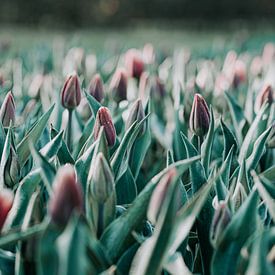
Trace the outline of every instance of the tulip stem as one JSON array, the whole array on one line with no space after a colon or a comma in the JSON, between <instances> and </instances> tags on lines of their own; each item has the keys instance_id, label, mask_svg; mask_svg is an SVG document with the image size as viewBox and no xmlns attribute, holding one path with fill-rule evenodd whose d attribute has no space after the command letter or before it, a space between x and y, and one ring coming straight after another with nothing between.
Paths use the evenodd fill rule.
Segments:
<instances>
[{"instance_id":1,"label":"tulip stem","mask_svg":"<svg viewBox=\"0 0 275 275\"><path fill-rule=\"evenodd\" d=\"M72 110L68 110L69 114L68 117L67 132L67 145L70 152L71 152L72 148L72 112L73 112Z\"/></svg>"}]
</instances>

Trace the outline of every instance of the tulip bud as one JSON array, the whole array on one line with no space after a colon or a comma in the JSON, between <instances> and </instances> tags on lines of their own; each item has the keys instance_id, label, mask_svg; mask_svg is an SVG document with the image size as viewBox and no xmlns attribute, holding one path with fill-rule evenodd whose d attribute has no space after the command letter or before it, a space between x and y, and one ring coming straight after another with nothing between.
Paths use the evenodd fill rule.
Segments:
<instances>
[{"instance_id":1,"label":"tulip bud","mask_svg":"<svg viewBox=\"0 0 275 275\"><path fill-rule=\"evenodd\" d=\"M100 204L104 204L110 196L114 191L114 178L111 170L102 152L100 152L97 156L96 158L94 170L92 177L91 191L92 195L96 201Z\"/></svg>"},{"instance_id":2,"label":"tulip bud","mask_svg":"<svg viewBox=\"0 0 275 275\"><path fill-rule=\"evenodd\" d=\"M273 100L273 90L271 86L272 85L265 85L260 92L257 97L255 101L255 112L257 113L260 109L262 105L266 102L269 104L272 104Z\"/></svg>"},{"instance_id":3,"label":"tulip bud","mask_svg":"<svg viewBox=\"0 0 275 275\"><path fill-rule=\"evenodd\" d=\"M103 83L101 78L99 74L96 74L92 79L89 86L89 93L99 102L101 102L104 97L104 92Z\"/></svg>"},{"instance_id":4,"label":"tulip bud","mask_svg":"<svg viewBox=\"0 0 275 275\"><path fill-rule=\"evenodd\" d=\"M215 247L218 239L224 231L226 227L229 223L231 219L231 214L227 205L224 201L220 201L218 206L215 212L212 222L210 232L210 238L213 245Z\"/></svg>"},{"instance_id":5,"label":"tulip bud","mask_svg":"<svg viewBox=\"0 0 275 275\"><path fill-rule=\"evenodd\" d=\"M154 95L158 96L157 97L162 99L165 95L165 86L159 77L155 77L152 84L151 91Z\"/></svg>"},{"instance_id":6,"label":"tulip bud","mask_svg":"<svg viewBox=\"0 0 275 275\"><path fill-rule=\"evenodd\" d=\"M12 206L13 200L13 195L12 191L11 191L7 189L1 189L0 192L0 232L4 224L8 214Z\"/></svg>"},{"instance_id":7,"label":"tulip bud","mask_svg":"<svg viewBox=\"0 0 275 275\"><path fill-rule=\"evenodd\" d=\"M11 147L9 156L6 164L4 170L4 177L5 185L10 188L13 188L14 185L19 182L18 181L20 176L20 169L18 157L13 148Z\"/></svg>"},{"instance_id":8,"label":"tulip bud","mask_svg":"<svg viewBox=\"0 0 275 275\"><path fill-rule=\"evenodd\" d=\"M53 184L53 193L49 205L49 211L53 222L60 226L65 226L70 218L71 215L74 210L82 211L83 202L81 186L77 181L75 171L73 165L67 164L60 168L57 173L55 180Z\"/></svg>"},{"instance_id":9,"label":"tulip bud","mask_svg":"<svg viewBox=\"0 0 275 275\"><path fill-rule=\"evenodd\" d=\"M147 214L148 220L154 224L155 224L157 220L160 213L161 207L163 203L168 189L173 180L176 175L176 170L173 168L166 173L157 185L151 197L149 205Z\"/></svg>"},{"instance_id":10,"label":"tulip bud","mask_svg":"<svg viewBox=\"0 0 275 275\"><path fill-rule=\"evenodd\" d=\"M210 119L210 115L209 110L207 104L204 99L200 94L195 94L189 121L190 128L193 133L198 136L204 136L207 132L209 127Z\"/></svg>"},{"instance_id":11,"label":"tulip bud","mask_svg":"<svg viewBox=\"0 0 275 275\"><path fill-rule=\"evenodd\" d=\"M148 43L144 45L143 52L143 60L144 60L146 64L153 64L155 60L155 53L153 45L149 43Z\"/></svg>"},{"instance_id":12,"label":"tulip bud","mask_svg":"<svg viewBox=\"0 0 275 275\"><path fill-rule=\"evenodd\" d=\"M139 122L145 117L145 113L143 108L142 103L140 99L138 99L132 106L130 110L130 112L128 118L126 122L125 129L128 130L135 121ZM141 126L143 127L140 132L140 134L143 134L145 130L145 125Z\"/></svg>"},{"instance_id":13,"label":"tulip bud","mask_svg":"<svg viewBox=\"0 0 275 275\"><path fill-rule=\"evenodd\" d=\"M61 102L63 107L67 109L71 110L78 106L80 103L81 97L81 93L79 80L76 74L73 74L66 80L64 85L62 89L61 96Z\"/></svg>"},{"instance_id":14,"label":"tulip bud","mask_svg":"<svg viewBox=\"0 0 275 275\"><path fill-rule=\"evenodd\" d=\"M245 63L241 60L236 60L234 70L233 86L236 88L237 87L242 83L244 83L246 80L246 67Z\"/></svg>"},{"instance_id":15,"label":"tulip bud","mask_svg":"<svg viewBox=\"0 0 275 275\"><path fill-rule=\"evenodd\" d=\"M95 140L98 138L101 126L102 127L104 127L104 131L108 145L108 146L112 147L115 143L116 137L116 132L112 119L109 109L106 107L100 107L97 113L94 128L94 136Z\"/></svg>"},{"instance_id":16,"label":"tulip bud","mask_svg":"<svg viewBox=\"0 0 275 275\"><path fill-rule=\"evenodd\" d=\"M135 49L131 49L126 53L125 58L125 64L127 71L131 77L135 77L135 78L139 79L141 75L144 70L144 62L141 55L139 51Z\"/></svg>"},{"instance_id":17,"label":"tulip bud","mask_svg":"<svg viewBox=\"0 0 275 275\"><path fill-rule=\"evenodd\" d=\"M128 79L126 71L123 69L118 69L114 74L111 80L110 85L110 91L112 92L114 100L117 102L119 102L127 99L127 91Z\"/></svg>"},{"instance_id":18,"label":"tulip bud","mask_svg":"<svg viewBox=\"0 0 275 275\"><path fill-rule=\"evenodd\" d=\"M15 104L13 96L11 92L8 92L8 93L5 98L0 110L0 116L2 123L4 127L9 127L10 123L11 120L13 124L15 120Z\"/></svg>"},{"instance_id":19,"label":"tulip bud","mask_svg":"<svg viewBox=\"0 0 275 275\"><path fill-rule=\"evenodd\" d=\"M254 57L251 63L250 67L250 71L253 76L258 76L262 74L263 68L263 62L261 57L259 56L255 56L257 57Z\"/></svg>"}]
</instances>

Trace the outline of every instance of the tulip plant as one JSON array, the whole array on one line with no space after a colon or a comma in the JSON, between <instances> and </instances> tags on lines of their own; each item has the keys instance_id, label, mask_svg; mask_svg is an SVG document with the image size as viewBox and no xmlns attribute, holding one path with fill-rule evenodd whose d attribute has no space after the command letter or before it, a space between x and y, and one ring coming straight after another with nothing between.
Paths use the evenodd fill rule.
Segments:
<instances>
[{"instance_id":1,"label":"tulip plant","mask_svg":"<svg viewBox=\"0 0 275 275\"><path fill-rule=\"evenodd\" d=\"M236 274L275 274L275 106L274 102L275 74L275 45L269 43L262 49L252 52L241 50L227 52L217 58L176 50L172 53L154 49L150 43L142 49L131 49L113 56L103 55L96 56L79 48L65 49L58 54L35 49L35 56L49 56L36 62L29 55L21 57L23 66L9 59L1 63L0 99L2 103L0 111L0 273L4 275L57 274L116 274L120 275L195 274L231 275Z\"/></svg>"}]
</instances>

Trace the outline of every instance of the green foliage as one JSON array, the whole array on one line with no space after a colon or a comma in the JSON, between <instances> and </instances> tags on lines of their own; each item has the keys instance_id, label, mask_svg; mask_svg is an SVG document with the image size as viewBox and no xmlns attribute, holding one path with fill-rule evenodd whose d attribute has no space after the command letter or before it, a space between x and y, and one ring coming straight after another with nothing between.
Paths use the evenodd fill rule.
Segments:
<instances>
[{"instance_id":1,"label":"green foliage","mask_svg":"<svg viewBox=\"0 0 275 275\"><path fill-rule=\"evenodd\" d=\"M257 73L248 69L254 56L253 52L228 53L227 57L212 58L210 54L197 54L185 56L183 50L175 51L173 56L156 48L149 61L145 62L146 53L136 49L126 53L118 52L114 55L106 54L97 58L78 47L65 51L66 57L48 54L53 67L40 73L39 66L16 68L22 71L22 88L15 92L16 120L7 127L0 122L0 274L132 274L144 275L165 274L274 274L275 172L274 135L274 95L259 100L261 85L270 75L274 75L274 58L264 62L264 57L260 56L263 68ZM74 93L74 87L68 88L67 93L75 103L69 112L61 106L59 96L62 74L73 67L77 72L82 94L81 103ZM95 64L89 64L94 59L97 63L96 69L104 81L104 98L100 103L89 92L89 81L95 73ZM8 65L12 58L7 58L0 68L6 82L13 80L14 68ZM126 123L132 104L138 98L143 110ZM114 72L121 67L125 67L127 74L127 84L123 78L112 80ZM116 103L114 94L127 85L127 99ZM10 209L8 204L5 189L9 189L14 198ZM31 84L34 75L42 80L43 85ZM198 137L190 130L190 124L201 130ZM2 89L0 99L4 99L7 89ZM64 62L64 68L57 64L59 59ZM193 97L198 101L191 110ZM261 102L260 110L253 108ZM24 62L28 61L31 57L24 57ZM37 87L35 97L32 90ZM200 96L194 94L199 91Z\"/></svg>"}]
</instances>

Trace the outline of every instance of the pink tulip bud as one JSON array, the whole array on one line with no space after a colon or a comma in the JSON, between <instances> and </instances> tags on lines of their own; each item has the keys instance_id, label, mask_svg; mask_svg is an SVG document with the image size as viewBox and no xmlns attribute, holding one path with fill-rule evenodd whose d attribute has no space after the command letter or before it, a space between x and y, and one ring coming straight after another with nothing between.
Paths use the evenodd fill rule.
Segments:
<instances>
[{"instance_id":1,"label":"pink tulip bud","mask_svg":"<svg viewBox=\"0 0 275 275\"><path fill-rule=\"evenodd\" d=\"M148 72L143 72L140 78L139 85L139 97L143 100L148 96L149 84L149 80L150 80Z\"/></svg>"},{"instance_id":2,"label":"pink tulip bud","mask_svg":"<svg viewBox=\"0 0 275 275\"><path fill-rule=\"evenodd\" d=\"M0 118L4 127L8 127L10 123L10 120L13 124L15 120L15 104L13 96L11 92L8 92L8 93L5 98L0 110Z\"/></svg>"},{"instance_id":3,"label":"pink tulip bud","mask_svg":"<svg viewBox=\"0 0 275 275\"><path fill-rule=\"evenodd\" d=\"M200 94L195 94L189 121L190 128L193 133L198 136L204 136L208 131L210 120L210 115L209 110L207 104L204 99Z\"/></svg>"},{"instance_id":4,"label":"pink tulip bud","mask_svg":"<svg viewBox=\"0 0 275 275\"><path fill-rule=\"evenodd\" d=\"M125 56L125 64L127 71L131 77L135 77L135 78L139 79L141 75L144 70L144 61L143 61L141 53L137 50L135 49L132 49L128 50Z\"/></svg>"},{"instance_id":5,"label":"pink tulip bud","mask_svg":"<svg viewBox=\"0 0 275 275\"><path fill-rule=\"evenodd\" d=\"M262 105L266 102L269 104L272 104L273 100L273 90L271 86L272 85L265 85L260 92L257 97L255 103L255 112L257 113L260 109Z\"/></svg>"},{"instance_id":6,"label":"pink tulip bud","mask_svg":"<svg viewBox=\"0 0 275 275\"><path fill-rule=\"evenodd\" d=\"M77 181L75 171L73 165L67 164L60 168L57 173L55 180L53 184L53 193L49 205L49 211L53 222L60 226L65 226L70 218L71 214L72 214L73 210L82 211L83 203L83 197L82 193L81 186Z\"/></svg>"},{"instance_id":7,"label":"pink tulip bud","mask_svg":"<svg viewBox=\"0 0 275 275\"><path fill-rule=\"evenodd\" d=\"M245 63L241 60L237 60L235 63L234 73L233 84L234 87L238 87L240 84L245 82L246 80L246 67Z\"/></svg>"},{"instance_id":8,"label":"pink tulip bud","mask_svg":"<svg viewBox=\"0 0 275 275\"><path fill-rule=\"evenodd\" d=\"M0 232L4 224L8 214L12 206L13 200L13 196L14 198L12 191L11 191L7 189L2 189L0 192Z\"/></svg>"},{"instance_id":9,"label":"pink tulip bud","mask_svg":"<svg viewBox=\"0 0 275 275\"><path fill-rule=\"evenodd\" d=\"M99 102L101 102L104 97L104 92L103 83L101 78L99 74L96 74L92 79L89 86L89 93Z\"/></svg>"},{"instance_id":10,"label":"pink tulip bud","mask_svg":"<svg viewBox=\"0 0 275 275\"><path fill-rule=\"evenodd\" d=\"M127 92L128 78L125 69L117 69L112 78L110 84L110 91L112 92L114 100L117 102L128 99L127 98Z\"/></svg>"},{"instance_id":11,"label":"pink tulip bud","mask_svg":"<svg viewBox=\"0 0 275 275\"><path fill-rule=\"evenodd\" d=\"M163 203L168 190L169 186L173 181L173 180L177 173L175 168L172 168L165 174L157 185L151 197L148 209L147 216L150 221L154 224L155 224L157 220L160 213L161 207Z\"/></svg>"},{"instance_id":12,"label":"pink tulip bud","mask_svg":"<svg viewBox=\"0 0 275 275\"><path fill-rule=\"evenodd\" d=\"M108 146L112 147L115 143L116 137L116 132L112 119L109 109L105 107L100 107L97 113L94 128L94 138L97 139L100 131L100 128L103 127L106 138L108 145Z\"/></svg>"},{"instance_id":13,"label":"pink tulip bud","mask_svg":"<svg viewBox=\"0 0 275 275\"><path fill-rule=\"evenodd\" d=\"M78 106L80 103L81 97L81 93L79 80L76 74L73 74L66 80L64 85L62 89L61 96L61 102L63 107L67 109L71 110Z\"/></svg>"}]
</instances>

